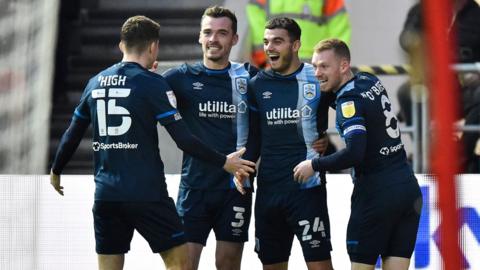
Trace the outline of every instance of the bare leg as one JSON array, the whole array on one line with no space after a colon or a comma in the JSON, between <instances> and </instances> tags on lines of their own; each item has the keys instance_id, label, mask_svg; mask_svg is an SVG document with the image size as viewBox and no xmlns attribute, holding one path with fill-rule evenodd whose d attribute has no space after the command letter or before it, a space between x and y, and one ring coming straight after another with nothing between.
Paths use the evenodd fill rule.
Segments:
<instances>
[{"instance_id":1,"label":"bare leg","mask_svg":"<svg viewBox=\"0 0 480 270\"><path fill-rule=\"evenodd\" d=\"M308 270L333 270L333 267L330 259L328 260L308 262L307 261L307 266Z\"/></svg>"},{"instance_id":2,"label":"bare leg","mask_svg":"<svg viewBox=\"0 0 480 270\"><path fill-rule=\"evenodd\" d=\"M187 253L186 251L187 257L187 269L190 270L197 270L199 265L200 257L204 246L198 243L191 242L187 242L186 247L187 245Z\"/></svg>"},{"instance_id":3,"label":"bare leg","mask_svg":"<svg viewBox=\"0 0 480 270\"><path fill-rule=\"evenodd\" d=\"M352 262L351 266L351 270L374 270L375 266L376 265L371 265L359 263Z\"/></svg>"},{"instance_id":4,"label":"bare leg","mask_svg":"<svg viewBox=\"0 0 480 270\"><path fill-rule=\"evenodd\" d=\"M288 268L288 260L287 262L277 263L278 264L263 265L263 270L287 270Z\"/></svg>"},{"instance_id":5,"label":"bare leg","mask_svg":"<svg viewBox=\"0 0 480 270\"><path fill-rule=\"evenodd\" d=\"M217 241L216 250L216 268L219 270L240 270L241 264L242 255L244 243L231 242L223 241Z\"/></svg>"},{"instance_id":6,"label":"bare leg","mask_svg":"<svg viewBox=\"0 0 480 270\"><path fill-rule=\"evenodd\" d=\"M182 245L177 246L165 251L161 252L160 255L162 258L165 264L167 270L186 270L187 268L187 248L186 244L182 244Z\"/></svg>"},{"instance_id":7,"label":"bare leg","mask_svg":"<svg viewBox=\"0 0 480 270\"><path fill-rule=\"evenodd\" d=\"M392 257L388 257L383 260L382 269L385 270L406 270L409 268L410 260L409 258L397 257L390 256Z\"/></svg>"},{"instance_id":8,"label":"bare leg","mask_svg":"<svg viewBox=\"0 0 480 270\"><path fill-rule=\"evenodd\" d=\"M123 269L124 261L124 254L107 255L99 254L98 255L98 262L99 270L121 270Z\"/></svg>"}]
</instances>

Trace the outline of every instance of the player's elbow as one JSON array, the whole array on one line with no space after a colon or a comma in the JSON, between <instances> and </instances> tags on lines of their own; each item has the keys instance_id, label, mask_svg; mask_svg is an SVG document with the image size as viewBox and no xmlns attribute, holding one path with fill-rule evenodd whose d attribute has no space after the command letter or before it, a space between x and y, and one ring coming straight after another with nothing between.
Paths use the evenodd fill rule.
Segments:
<instances>
[{"instance_id":1,"label":"player's elbow","mask_svg":"<svg viewBox=\"0 0 480 270\"><path fill-rule=\"evenodd\" d=\"M365 150L362 151L361 149L353 149L352 151L348 151L347 155L349 158L350 162L349 167L353 167L356 166L362 162L365 156Z\"/></svg>"},{"instance_id":2,"label":"player's elbow","mask_svg":"<svg viewBox=\"0 0 480 270\"><path fill-rule=\"evenodd\" d=\"M174 140L176 144L177 147L181 150L185 152L188 152L193 146L192 142L193 140L187 138L182 136Z\"/></svg>"},{"instance_id":3,"label":"player's elbow","mask_svg":"<svg viewBox=\"0 0 480 270\"><path fill-rule=\"evenodd\" d=\"M348 165L355 166L359 164L364 160L366 151L366 136L362 135L361 136L357 136L353 137L347 139L346 156L349 158L350 164Z\"/></svg>"}]
</instances>

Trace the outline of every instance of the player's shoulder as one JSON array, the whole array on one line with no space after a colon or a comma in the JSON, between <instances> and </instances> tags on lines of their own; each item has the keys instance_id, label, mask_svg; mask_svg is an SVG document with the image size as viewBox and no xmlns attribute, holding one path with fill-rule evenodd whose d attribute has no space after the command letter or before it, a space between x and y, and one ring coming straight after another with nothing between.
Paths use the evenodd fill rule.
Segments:
<instances>
[{"instance_id":1,"label":"player's shoulder","mask_svg":"<svg viewBox=\"0 0 480 270\"><path fill-rule=\"evenodd\" d=\"M356 74L354 79L355 83L355 88L364 91L369 89L379 81L378 77L370 73L364 72L360 72Z\"/></svg>"},{"instance_id":2,"label":"player's shoulder","mask_svg":"<svg viewBox=\"0 0 480 270\"><path fill-rule=\"evenodd\" d=\"M362 93L369 90L373 86L375 86L379 80L375 75L369 73L363 72L358 72L353 78L343 85L337 94L337 99L346 99L351 98L362 97Z\"/></svg>"},{"instance_id":3,"label":"player's shoulder","mask_svg":"<svg viewBox=\"0 0 480 270\"><path fill-rule=\"evenodd\" d=\"M265 78L264 70L259 70L250 80L250 85L254 86L260 81Z\"/></svg>"},{"instance_id":4,"label":"player's shoulder","mask_svg":"<svg viewBox=\"0 0 480 270\"><path fill-rule=\"evenodd\" d=\"M190 64L184 63L180 65L169 69L162 73L162 77L163 76L167 79L181 77L188 73L198 73L198 71L196 71L198 68L196 64Z\"/></svg>"},{"instance_id":5,"label":"player's shoulder","mask_svg":"<svg viewBox=\"0 0 480 270\"><path fill-rule=\"evenodd\" d=\"M134 82L136 86L140 89L143 88L147 90L148 91L155 89L168 90L170 89L169 85L167 81L163 76L159 74L145 69L141 72L136 73L133 77Z\"/></svg>"},{"instance_id":6,"label":"player's shoulder","mask_svg":"<svg viewBox=\"0 0 480 270\"><path fill-rule=\"evenodd\" d=\"M312 72L316 71L315 70L315 69L312 64L304 62L303 65L303 71Z\"/></svg>"},{"instance_id":7,"label":"player's shoulder","mask_svg":"<svg viewBox=\"0 0 480 270\"><path fill-rule=\"evenodd\" d=\"M249 73L251 77L254 77L259 71L259 69L255 66L248 62L245 62L244 65L246 69Z\"/></svg>"},{"instance_id":8,"label":"player's shoulder","mask_svg":"<svg viewBox=\"0 0 480 270\"><path fill-rule=\"evenodd\" d=\"M152 72L148 70L144 70L143 72L140 72L135 75L139 77L140 77L148 82L155 82L153 83L160 82L165 83L165 78L161 75L155 72Z\"/></svg>"},{"instance_id":9,"label":"player's shoulder","mask_svg":"<svg viewBox=\"0 0 480 270\"><path fill-rule=\"evenodd\" d=\"M248 62L243 63L231 62L231 66L232 70L236 73L248 73L249 77L251 78L255 76L258 72L259 71L258 68Z\"/></svg>"},{"instance_id":10,"label":"player's shoulder","mask_svg":"<svg viewBox=\"0 0 480 270\"><path fill-rule=\"evenodd\" d=\"M275 74L273 70L268 68L269 69L263 69L258 71L258 72L254 78L254 79L258 81L261 80L268 80L273 79L275 78Z\"/></svg>"}]
</instances>

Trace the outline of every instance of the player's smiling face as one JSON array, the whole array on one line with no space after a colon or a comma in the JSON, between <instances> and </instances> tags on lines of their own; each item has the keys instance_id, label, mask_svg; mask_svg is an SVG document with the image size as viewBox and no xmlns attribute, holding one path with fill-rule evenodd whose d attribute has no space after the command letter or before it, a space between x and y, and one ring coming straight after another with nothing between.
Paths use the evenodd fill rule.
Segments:
<instances>
[{"instance_id":1,"label":"player's smiling face","mask_svg":"<svg viewBox=\"0 0 480 270\"><path fill-rule=\"evenodd\" d=\"M342 59L336 56L333 50L334 49L331 49L313 53L312 64L315 69L315 75L320 83L321 91L326 92L335 92L342 86L343 82L343 76Z\"/></svg>"},{"instance_id":2,"label":"player's smiling face","mask_svg":"<svg viewBox=\"0 0 480 270\"><path fill-rule=\"evenodd\" d=\"M233 33L232 22L228 17L224 17L214 18L206 15L202 20L201 25L201 29L199 37L199 43L201 43L204 56L204 61L208 68L208 62L222 65L223 64L228 63L229 56L231 49L238 41L238 35Z\"/></svg>"},{"instance_id":3,"label":"player's smiling face","mask_svg":"<svg viewBox=\"0 0 480 270\"><path fill-rule=\"evenodd\" d=\"M290 71L294 54L297 52L300 45L300 41L291 41L287 30L279 28L273 29L265 29L264 36L264 50L267 56L268 61L272 69L277 72L286 75Z\"/></svg>"}]
</instances>

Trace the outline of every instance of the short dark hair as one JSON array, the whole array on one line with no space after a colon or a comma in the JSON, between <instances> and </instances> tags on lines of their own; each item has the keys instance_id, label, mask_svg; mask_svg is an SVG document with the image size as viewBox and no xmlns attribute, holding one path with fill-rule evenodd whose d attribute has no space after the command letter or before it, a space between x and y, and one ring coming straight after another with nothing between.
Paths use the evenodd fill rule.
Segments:
<instances>
[{"instance_id":1,"label":"short dark hair","mask_svg":"<svg viewBox=\"0 0 480 270\"><path fill-rule=\"evenodd\" d=\"M290 18L286 17L277 17L269 20L265 25L265 29L274 29L278 28L287 30L289 36L292 42L293 41L300 40L301 36L301 30L297 22L294 20Z\"/></svg>"},{"instance_id":2,"label":"short dark hair","mask_svg":"<svg viewBox=\"0 0 480 270\"><path fill-rule=\"evenodd\" d=\"M315 45L314 50L315 53L319 53L323 51L330 50L332 49L337 56L347 59L350 63L351 56L350 55L350 51L347 44L341 40L334 38L330 38L332 39L328 39L322 40Z\"/></svg>"},{"instance_id":3,"label":"short dark hair","mask_svg":"<svg viewBox=\"0 0 480 270\"><path fill-rule=\"evenodd\" d=\"M125 45L127 51L131 52L140 53L146 49L150 44L152 42L159 40L159 36L160 25L156 22L149 18L141 15L139 15L128 18L123 25L121 31L121 40Z\"/></svg>"},{"instance_id":4,"label":"short dark hair","mask_svg":"<svg viewBox=\"0 0 480 270\"><path fill-rule=\"evenodd\" d=\"M235 13L230 10L227 8L221 6L215 5L207 8L204 12L202 16L202 21L205 16L216 18L226 17L230 19L232 23L232 26L233 34L237 34L237 19Z\"/></svg>"}]
</instances>

